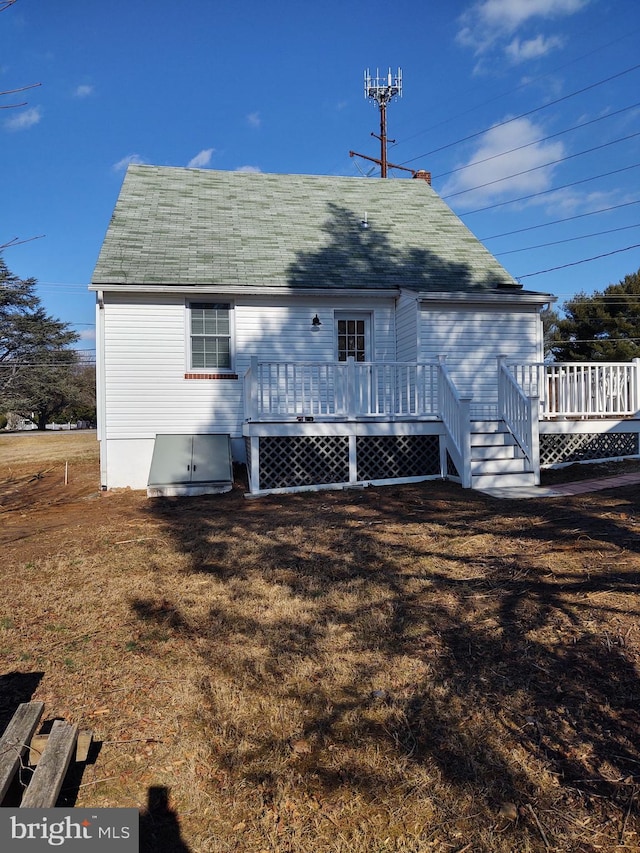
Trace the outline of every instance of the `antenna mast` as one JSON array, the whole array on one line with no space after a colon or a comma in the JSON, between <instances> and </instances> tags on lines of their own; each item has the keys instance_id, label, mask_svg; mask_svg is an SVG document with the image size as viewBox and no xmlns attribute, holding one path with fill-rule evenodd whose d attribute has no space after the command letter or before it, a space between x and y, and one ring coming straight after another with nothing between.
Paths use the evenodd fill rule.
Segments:
<instances>
[{"instance_id":1,"label":"antenna mast","mask_svg":"<svg viewBox=\"0 0 640 853\"><path fill-rule=\"evenodd\" d=\"M388 168L398 169L406 172L410 172L413 178L421 179L431 185L431 173L421 169L416 170L388 162L387 157L387 141L394 143L395 140L387 140L386 107L392 99L402 97L402 70L398 68L396 77L393 76L390 68L386 78L381 77L378 68L374 78L368 68L364 73L364 86L365 98L378 104L380 112L380 135L374 133L370 134L381 141L381 155L379 159L352 151L348 152L350 157L359 157L379 165L381 169L381 178L387 178Z\"/></svg>"},{"instance_id":2,"label":"antenna mast","mask_svg":"<svg viewBox=\"0 0 640 853\"><path fill-rule=\"evenodd\" d=\"M387 178L387 132L386 109L391 100L402 96L402 70L398 68L396 76L392 76L390 67L386 77L381 77L378 68L374 78L368 68L364 74L364 85L365 99L377 102L380 113L380 136L374 133L370 134L379 139L381 144L381 153L380 162L382 178Z\"/></svg>"}]
</instances>

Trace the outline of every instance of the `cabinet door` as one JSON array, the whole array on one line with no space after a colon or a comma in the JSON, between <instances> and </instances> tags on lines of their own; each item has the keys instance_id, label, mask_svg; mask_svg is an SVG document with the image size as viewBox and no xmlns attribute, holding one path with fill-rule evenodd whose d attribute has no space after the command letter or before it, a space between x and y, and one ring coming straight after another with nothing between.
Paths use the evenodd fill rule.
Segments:
<instances>
[{"instance_id":1,"label":"cabinet door","mask_svg":"<svg viewBox=\"0 0 640 853\"><path fill-rule=\"evenodd\" d=\"M192 468L191 482L228 482L232 480L232 471L229 436L225 434L193 435Z\"/></svg>"},{"instance_id":2,"label":"cabinet door","mask_svg":"<svg viewBox=\"0 0 640 853\"><path fill-rule=\"evenodd\" d=\"M156 436L149 478L148 486L189 483L192 478L192 435L179 435L161 434Z\"/></svg>"}]
</instances>

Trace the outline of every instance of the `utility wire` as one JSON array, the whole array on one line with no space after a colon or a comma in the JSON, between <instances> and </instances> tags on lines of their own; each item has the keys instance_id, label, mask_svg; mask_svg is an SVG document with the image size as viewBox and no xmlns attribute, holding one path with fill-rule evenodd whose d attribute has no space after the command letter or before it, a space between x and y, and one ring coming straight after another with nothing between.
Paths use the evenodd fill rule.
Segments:
<instances>
[{"instance_id":1,"label":"utility wire","mask_svg":"<svg viewBox=\"0 0 640 853\"><path fill-rule=\"evenodd\" d=\"M563 102L619 78L640 68L640 64L638 64L608 77L561 97L510 118L506 119L480 131L475 132L460 139L446 144L430 151L404 161L400 165L405 165L414 161L448 149L456 145L469 141L482 135L489 130L507 125L521 118L527 117L538 112Z\"/></svg>"},{"instance_id":2,"label":"utility wire","mask_svg":"<svg viewBox=\"0 0 640 853\"><path fill-rule=\"evenodd\" d=\"M586 154L635 138L640 136L640 130L625 137L620 138L558 159L544 163L516 173L492 180L486 183L452 193L441 198L445 200L494 185L516 177L531 173L540 169L559 164Z\"/></svg>"},{"instance_id":3,"label":"utility wire","mask_svg":"<svg viewBox=\"0 0 640 853\"><path fill-rule=\"evenodd\" d=\"M640 341L640 338L636 337L627 337L617 338L607 337L601 338L581 339L577 339L571 338L566 340L558 338L551 341L549 345L554 348L567 347L575 343L592 343L629 342L633 342Z\"/></svg>"},{"instance_id":4,"label":"utility wire","mask_svg":"<svg viewBox=\"0 0 640 853\"><path fill-rule=\"evenodd\" d=\"M595 180L601 178L610 176L631 170L640 167L640 163L638 163L608 172L582 179L525 196L496 203L458 215L461 217L479 213L494 209L503 206L527 200L564 189L565 189Z\"/></svg>"},{"instance_id":5,"label":"utility wire","mask_svg":"<svg viewBox=\"0 0 640 853\"><path fill-rule=\"evenodd\" d=\"M467 164L448 171L432 175L432 179L438 179L490 161L506 155L558 137L575 130L585 127L612 117L629 110L640 106L639 102L618 110L557 132L524 144L479 160L475 160Z\"/></svg>"},{"instance_id":6,"label":"utility wire","mask_svg":"<svg viewBox=\"0 0 640 853\"><path fill-rule=\"evenodd\" d=\"M613 304L611 305L622 304L634 300L640 300L640 294L619 294L617 295L597 295L594 297L585 297L579 298L571 297L567 298L573 303L582 305L595 303L596 301L598 305L603 304ZM602 290L598 293L602 294Z\"/></svg>"},{"instance_id":7,"label":"utility wire","mask_svg":"<svg viewBox=\"0 0 640 853\"><path fill-rule=\"evenodd\" d=\"M495 257L499 257L513 254L567 243L618 232L640 227L640 223L632 225L624 226L613 229L606 230L560 240L501 252L493 254Z\"/></svg>"},{"instance_id":8,"label":"utility wire","mask_svg":"<svg viewBox=\"0 0 640 853\"><path fill-rule=\"evenodd\" d=\"M586 53L579 56L568 62L561 65L557 66L546 73L530 79L526 82L486 100L450 117L394 143L392 147L396 147L433 130L458 118L465 116L486 105L494 102L502 98L526 88L532 84L544 79L582 60L587 58L597 52L635 34L638 29L629 32Z\"/></svg>"},{"instance_id":9,"label":"utility wire","mask_svg":"<svg viewBox=\"0 0 640 853\"><path fill-rule=\"evenodd\" d=\"M477 238L482 242L513 235L554 225L559 224L602 213L620 209L629 206L640 204L640 199L604 208L551 221L518 229L509 232Z\"/></svg>"},{"instance_id":10,"label":"utility wire","mask_svg":"<svg viewBox=\"0 0 640 853\"><path fill-rule=\"evenodd\" d=\"M631 246L598 255L588 258L558 266L523 275L515 276L517 280L528 278L543 274L568 268L611 256L638 248L640 248L640 243Z\"/></svg>"}]
</instances>

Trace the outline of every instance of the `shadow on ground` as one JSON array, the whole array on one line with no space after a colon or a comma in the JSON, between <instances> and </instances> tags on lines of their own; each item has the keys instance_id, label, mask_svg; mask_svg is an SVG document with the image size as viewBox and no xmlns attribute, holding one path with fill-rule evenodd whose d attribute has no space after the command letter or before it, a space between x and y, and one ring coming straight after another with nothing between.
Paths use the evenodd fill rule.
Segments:
<instances>
[{"instance_id":1,"label":"shadow on ground","mask_svg":"<svg viewBox=\"0 0 640 853\"><path fill-rule=\"evenodd\" d=\"M538 833L523 806L534 803L561 824L575 807L593 815L609 807L626 816L625 829L639 830L636 791L640 775L637 629L640 571L638 565L637 492L630 489L553 504L534 501L508 505L449 485L426 483L418 486L267 498L252 502L222 496L183 502L156 500L148 508L190 560L190 570L216 581L207 619L195 622L177 601L133 600L132 608L142 620L155 621L196 641L213 674L201 687L216 735L216 769L252 783L264 804L278 800L295 775L310 796L356 796L374 803L386 799L394 788L409 796L424 784L446 812L448 795L471 804L460 820L491 814L505 801L521 804L522 832ZM247 733L252 707L273 719ZM293 734L308 746L293 764L288 752ZM238 704L236 714L224 705L223 684ZM583 841L581 851L597 850L597 842Z\"/></svg>"}]
</instances>

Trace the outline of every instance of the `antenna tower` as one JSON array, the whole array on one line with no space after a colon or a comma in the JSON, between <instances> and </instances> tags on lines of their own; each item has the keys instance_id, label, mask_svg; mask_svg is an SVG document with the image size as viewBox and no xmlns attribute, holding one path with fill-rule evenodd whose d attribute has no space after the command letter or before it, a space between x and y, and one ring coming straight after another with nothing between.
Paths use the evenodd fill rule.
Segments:
<instances>
[{"instance_id":1,"label":"antenna tower","mask_svg":"<svg viewBox=\"0 0 640 853\"><path fill-rule=\"evenodd\" d=\"M381 151L380 162L382 178L387 178L387 132L386 107L393 100L402 96L402 71L398 67L397 74L393 76L390 67L386 77L381 76L377 68L376 75L372 76L368 68L364 74L364 91L366 99L377 103L380 111L380 135L374 133L370 134L379 139L381 144Z\"/></svg>"},{"instance_id":2,"label":"antenna tower","mask_svg":"<svg viewBox=\"0 0 640 853\"><path fill-rule=\"evenodd\" d=\"M378 69L376 69L376 76L372 76L368 68L364 73L364 86L365 98L378 104L380 112L380 134L370 134L381 141L381 154L380 159L353 151L348 152L350 157L358 157L374 163L380 166L382 178L388 178L388 167L411 173L412 177L424 180L431 186L431 173L421 169L416 170L397 164L389 163L387 159L387 142L396 142L387 138L386 111L387 104L402 95L402 71L398 67L397 74L393 76L390 68L386 77L381 77Z\"/></svg>"}]
</instances>

